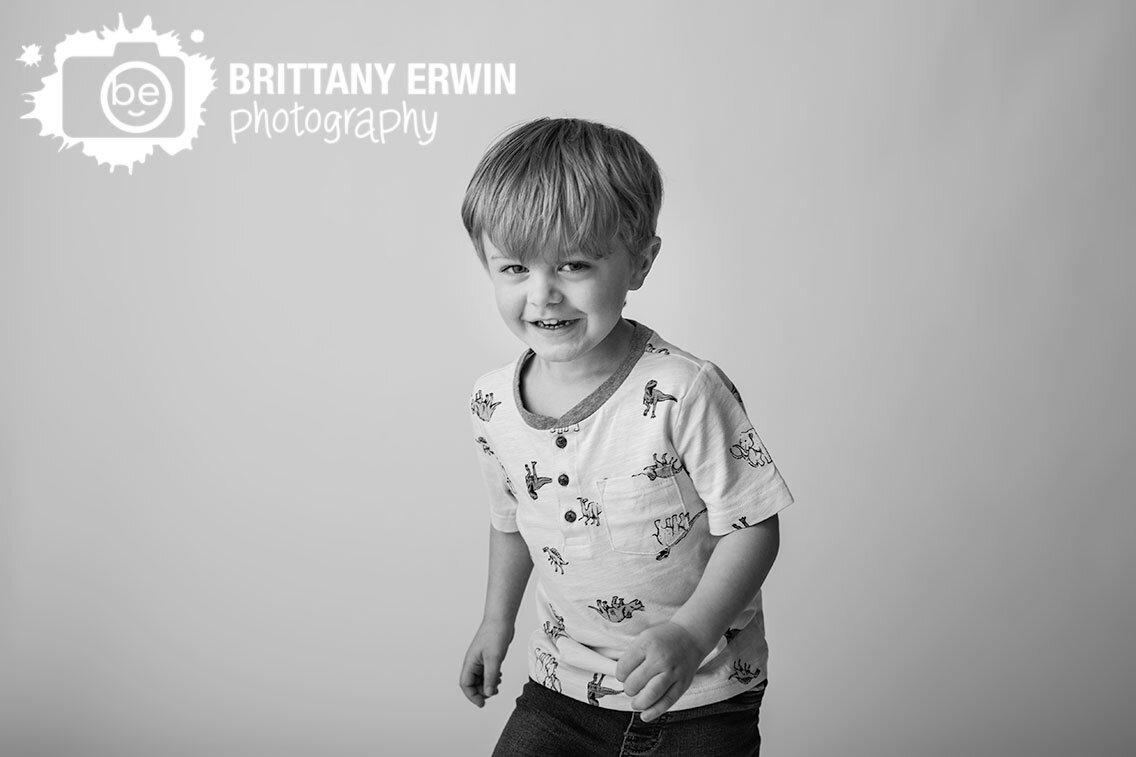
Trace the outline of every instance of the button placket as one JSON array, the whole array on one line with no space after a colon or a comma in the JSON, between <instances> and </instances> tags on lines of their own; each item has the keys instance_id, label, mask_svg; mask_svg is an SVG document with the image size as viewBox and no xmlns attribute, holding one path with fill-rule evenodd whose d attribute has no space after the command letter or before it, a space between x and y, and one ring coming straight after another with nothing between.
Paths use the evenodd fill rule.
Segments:
<instances>
[{"instance_id":1,"label":"button placket","mask_svg":"<svg viewBox=\"0 0 1136 757\"><path fill-rule=\"evenodd\" d=\"M578 504L579 483L576 459L579 448L577 439L570 444L575 432L579 431L578 427L555 429L549 441L558 449L553 454L554 461L551 474L558 485L556 492L556 498L560 508L560 528L565 545L577 549L586 548L590 549L595 537L594 529L583 527L587 525Z\"/></svg>"},{"instance_id":2,"label":"button placket","mask_svg":"<svg viewBox=\"0 0 1136 757\"><path fill-rule=\"evenodd\" d=\"M577 512L570 505L563 513L563 521L569 525L575 524L579 517ZM564 434L559 434L553 438L553 442L557 448L562 450L566 448L568 444L568 440ZM562 472L557 477L557 483L563 487L568 487L572 480L566 472ZM571 532L578 534L577 529L572 529ZM566 494L561 496L571 500ZM569 462L568 459L563 462Z\"/></svg>"}]
</instances>

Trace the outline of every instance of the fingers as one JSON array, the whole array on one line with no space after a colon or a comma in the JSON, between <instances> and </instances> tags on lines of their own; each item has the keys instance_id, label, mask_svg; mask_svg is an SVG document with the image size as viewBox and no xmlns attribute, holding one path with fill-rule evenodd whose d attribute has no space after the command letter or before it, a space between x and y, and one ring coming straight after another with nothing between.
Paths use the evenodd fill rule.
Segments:
<instances>
[{"instance_id":1,"label":"fingers","mask_svg":"<svg viewBox=\"0 0 1136 757\"><path fill-rule=\"evenodd\" d=\"M661 695L653 702L649 704L648 709L642 712L640 717L643 722L650 722L669 710L677 701L685 688L676 681L666 688ZM635 701L646 700L654 696L654 692L656 688L662 688L663 684L658 687L654 685L661 680L666 680L665 676L660 675L655 678L633 702L633 707L636 707Z\"/></svg>"},{"instance_id":2,"label":"fingers","mask_svg":"<svg viewBox=\"0 0 1136 757\"><path fill-rule=\"evenodd\" d=\"M498 694L498 687L501 681L501 674L500 669L502 658L492 654L486 654L484 657L484 668L482 678L482 694L487 698Z\"/></svg>"},{"instance_id":3,"label":"fingers","mask_svg":"<svg viewBox=\"0 0 1136 757\"><path fill-rule=\"evenodd\" d=\"M624 693L631 698L639 694L650 681L657 676L670 673L670 669L658 659L639 652L638 657L639 663L625 676L624 685ZM650 705L651 701L645 704Z\"/></svg>"},{"instance_id":4,"label":"fingers","mask_svg":"<svg viewBox=\"0 0 1136 757\"><path fill-rule=\"evenodd\" d=\"M675 676L671 673L666 671L657 671L651 678L638 688L635 693L630 694L632 709L637 711L644 712L657 703L671 687L676 680ZM628 693L626 687L624 693Z\"/></svg>"},{"instance_id":5,"label":"fingers","mask_svg":"<svg viewBox=\"0 0 1136 757\"><path fill-rule=\"evenodd\" d=\"M645 652L641 649L637 647L632 647L621 657L617 663L615 675L618 681L625 683L633 671L637 669L646 658Z\"/></svg>"},{"instance_id":6,"label":"fingers","mask_svg":"<svg viewBox=\"0 0 1136 757\"><path fill-rule=\"evenodd\" d=\"M483 707L486 698L482 690L484 677L482 662L478 659L471 659L467 657L463 664L459 679L459 686L466 698L478 707Z\"/></svg>"}]
</instances>

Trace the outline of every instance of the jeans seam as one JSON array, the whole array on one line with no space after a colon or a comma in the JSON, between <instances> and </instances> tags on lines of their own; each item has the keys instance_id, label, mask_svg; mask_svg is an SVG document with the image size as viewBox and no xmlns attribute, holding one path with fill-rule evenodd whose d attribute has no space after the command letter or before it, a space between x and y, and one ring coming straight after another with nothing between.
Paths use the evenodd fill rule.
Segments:
<instances>
[{"instance_id":1,"label":"jeans seam","mask_svg":"<svg viewBox=\"0 0 1136 757\"><path fill-rule=\"evenodd\" d=\"M623 757L625 755L625 751L627 744L627 740L630 734L635 721L635 714L633 711L630 715L630 720L624 732L620 747L619 757Z\"/></svg>"}]
</instances>

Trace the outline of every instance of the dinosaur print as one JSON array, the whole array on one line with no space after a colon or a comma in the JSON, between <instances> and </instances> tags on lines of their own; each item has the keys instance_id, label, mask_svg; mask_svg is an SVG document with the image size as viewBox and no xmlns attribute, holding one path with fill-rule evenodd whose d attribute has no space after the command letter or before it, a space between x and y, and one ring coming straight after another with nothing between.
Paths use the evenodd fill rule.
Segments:
<instances>
[{"instance_id":1,"label":"dinosaur print","mask_svg":"<svg viewBox=\"0 0 1136 757\"><path fill-rule=\"evenodd\" d=\"M599 698L604 696L624 693L621 691L602 686L605 677L605 674L595 673L592 679L587 686L587 699L590 704L599 706Z\"/></svg>"},{"instance_id":2,"label":"dinosaur print","mask_svg":"<svg viewBox=\"0 0 1136 757\"><path fill-rule=\"evenodd\" d=\"M755 467L763 466L772 462L771 458L768 453L758 442L755 431L752 427L743 433L738 443L733 445L729 449L731 456L737 459L744 459L750 466Z\"/></svg>"},{"instance_id":3,"label":"dinosaur print","mask_svg":"<svg viewBox=\"0 0 1136 757\"><path fill-rule=\"evenodd\" d=\"M665 401L670 401L677 402L677 398L673 396L657 390L657 381L653 379L646 382L643 398L644 409L643 414L645 417L650 411L650 417L655 419L657 403Z\"/></svg>"},{"instance_id":4,"label":"dinosaur print","mask_svg":"<svg viewBox=\"0 0 1136 757\"><path fill-rule=\"evenodd\" d=\"M749 664L744 662L739 658L733 662L733 671L726 680L735 679L743 684L747 684L756 678L760 673L760 668L755 670L751 669Z\"/></svg>"},{"instance_id":5,"label":"dinosaur print","mask_svg":"<svg viewBox=\"0 0 1136 757\"><path fill-rule=\"evenodd\" d=\"M664 452L661 458L658 453L653 453L654 463L643 468L643 472L635 474L632 476L646 476L649 480L653 481L659 478L669 478L674 476L683 469L677 457L672 460L668 459L668 454Z\"/></svg>"},{"instance_id":6,"label":"dinosaur print","mask_svg":"<svg viewBox=\"0 0 1136 757\"><path fill-rule=\"evenodd\" d=\"M644 352L661 354L668 355L672 353L666 348L658 348L654 346L651 342L647 342Z\"/></svg>"},{"instance_id":7,"label":"dinosaur print","mask_svg":"<svg viewBox=\"0 0 1136 757\"><path fill-rule=\"evenodd\" d=\"M638 598L626 604L624 599L614 595L610 603L600 599L596 600L596 606L588 606L594 610L602 617L612 623L619 623L631 618L635 611L641 611L645 609L643 604Z\"/></svg>"},{"instance_id":8,"label":"dinosaur print","mask_svg":"<svg viewBox=\"0 0 1136 757\"><path fill-rule=\"evenodd\" d=\"M672 548L684 539L689 533L692 525L701 515L707 512L705 508L692 516L687 512L676 513L665 518L656 519L654 523L656 531L655 538L663 548L656 556L655 560L662 560L668 557Z\"/></svg>"},{"instance_id":9,"label":"dinosaur print","mask_svg":"<svg viewBox=\"0 0 1136 757\"><path fill-rule=\"evenodd\" d=\"M599 503L583 497L577 497L583 517L582 523L585 525L591 525L600 526L600 521L599 517L602 513L602 509Z\"/></svg>"},{"instance_id":10,"label":"dinosaur print","mask_svg":"<svg viewBox=\"0 0 1136 757\"><path fill-rule=\"evenodd\" d=\"M735 521L736 522L731 523L731 527L736 530L741 530L758 525L756 524L750 524L746 521L748 516L742 516Z\"/></svg>"},{"instance_id":11,"label":"dinosaur print","mask_svg":"<svg viewBox=\"0 0 1136 757\"><path fill-rule=\"evenodd\" d=\"M543 674L543 678L541 682L544 686L557 692L561 692L561 684L556 674L558 666L558 661L554 655L540 647L536 647L534 651L537 663L541 667Z\"/></svg>"},{"instance_id":12,"label":"dinosaur print","mask_svg":"<svg viewBox=\"0 0 1136 757\"><path fill-rule=\"evenodd\" d=\"M480 436L475 439L481 445L482 451L486 454L491 455L495 454L489 445L487 441L484 436Z\"/></svg>"},{"instance_id":13,"label":"dinosaur print","mask_svg":"<svg viewBox=\"0 0 1136 757\"><path fill-rule=\"evenodd\" d=\"M479 388L471 400L471 409L472 413L485 422L490 420L496 407L502 402L494 402L494 393L490 392L484 394Z\"/></svg>"},{"instance_id":14,"label":"dinosaur print","mask_svg":"<svg viewBox=\"0 0 1136 757\"><path fill-rule=\"evenodd\" d=\"M555 571L563 575L564 573L563 566L569 564L561 555L558 550L552 547L545 546L541 550L547 554L549 562L553 567Z\"/></svg>"},{"instance_id":15,"label":"dinosaur print","mask_svg":"<svg viewBox=\"0 0 1136 757\"><path fill-rule=\"evenodd\" d=\"M550 477L539 477L536 473L536 461L531 461L531 471L528 463L524 465L526 473L525 478L526 488L531 499L535 500L539 497L537 491L543 486L553 481Z\"/></svg>"},{"instance_id":16,"label":"dinosaur print","mask_svg":"<svg viewBox=\"0 0 1136 757\"><path fill-rule=\"evenodd\" d=\"M549 636L550 640L554 641L558 638L563 637L571 638L566 632L563 616L559 615L550 603L549 608L556 620L556 623L546 620L543 625L544 632Z\"/></svg>"}]
</instances>

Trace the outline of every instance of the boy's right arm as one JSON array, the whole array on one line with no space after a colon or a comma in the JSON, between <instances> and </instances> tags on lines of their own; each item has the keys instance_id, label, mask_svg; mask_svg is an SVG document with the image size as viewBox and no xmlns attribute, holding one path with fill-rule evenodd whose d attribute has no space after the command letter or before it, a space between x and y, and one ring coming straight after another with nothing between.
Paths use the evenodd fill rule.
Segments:
<instances>
[{"instance_id":1,"label":"boy's right arm","mask_svg":"<svg viewBox=\"0 0 1136 757\"><path fill-rule=\"evenodd\" d=\"M483 620L465 656L458 684L466 697L478 707L482 707L486 699L496 694L500 678L500 667L514 634L515 621L533 566L528 548L519 532L502 532L491 526L487 590Z\"/></svg>"}]
</instances>

